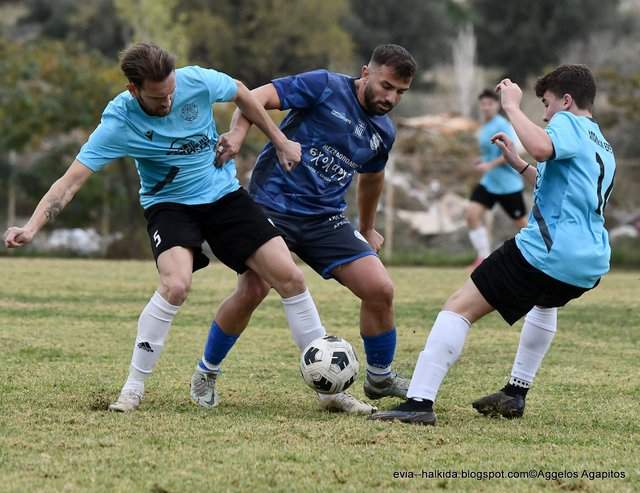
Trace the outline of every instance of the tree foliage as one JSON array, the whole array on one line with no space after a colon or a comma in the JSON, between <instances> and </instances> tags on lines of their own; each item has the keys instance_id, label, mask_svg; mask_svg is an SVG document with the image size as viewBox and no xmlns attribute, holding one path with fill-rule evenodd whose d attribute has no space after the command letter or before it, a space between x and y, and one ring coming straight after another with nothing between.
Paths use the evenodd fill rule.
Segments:
<instances>
[{"instance_id":1,"label":"tree foliage","mask_svg":"<svg viewBox=\"0 0 640 493\"><path fill-rule=\"evenodd\" d=\"M405 0L401 2L394 0L379 0L372 2L368 0L351 0L351 16L346 20L345 24L354 41L359 59L366 62L375 46L384 43L394 43L402 45L412 53L423 70L450 57L450 39L454 32L451 20L453 6L450 0Z\"/></svg>"},{"instance_id":2,"label":"tree foliage","mask_svg":"<svg viewBox=\"0 0 640 493\"><path fill-rule=\"evenodd\" d=\"M89 128L95 124L104 106L111 96L116 82L120 78L111 66L100 57L79 50L76 46L57 42L45 42L17 43L0 37L0 126L3 130L0 134L0 149L21 151L28 146L38 143L42 138L78 128Z\"/></svg>"},{"instance_id":3,"label":"tree foliage","mask_svg":"<svg viewBox=\"0 0 640 493\"><path fill-rule=\"evenodd\" d=\"M471 3L474 25L478 39L478 48L479 60L482 65L500 67L504 69L506 75L518 81L524 81L527 76L541 72L547 64L557 63L563 48L572 41L586 38L594 32L609 26L617 14L618 0L613 0L604 4L599 0L537 0L532 2L493 0L477 0Z\"/></svg>"},{"instance_id":4,"label":"tree foliage","mask_svg":"<svg viewBox=\"0 0 640 493\"><path fill-rule=\"evenodd\" d=\"M277 76L323 67L343 67L351 60L352 47L350 38L340 25L340 21L348 12L347 0L307 0L303 2L291 2L287 0L221 0L214 3L203 0L183 0L179 9L186 14L186 30L191 43L190 54L194 62L219 68L242 80L251 87L263 84Z\"/></svg>"}]
</instances>

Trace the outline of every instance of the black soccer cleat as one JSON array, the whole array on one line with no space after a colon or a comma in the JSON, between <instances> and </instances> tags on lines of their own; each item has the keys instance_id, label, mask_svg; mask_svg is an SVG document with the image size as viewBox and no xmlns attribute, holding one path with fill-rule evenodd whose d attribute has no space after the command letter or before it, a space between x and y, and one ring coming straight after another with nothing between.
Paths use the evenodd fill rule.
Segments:
<instances>
[{"instance_id":1,"label":"black soccer cleat","mask_svg":"<svg viewBox=\"0 0 640 493\"><path fill-rule=\"evenodd\" d=\"M525 399L520 395L510 395L504 392L504 389L477 400L472 403L473 408L481 414L492 417L497 417L501 416L509 419L522 417L524 412L525 404Z\"/></svg>"},{"instance_id":2,"label":"black soccer cleat","mask_svg":"<svg viewBox=\"0 0 640 493\"><path fill-rule=\"evenodd\" d=\"M405 402L389 410L376 412L367 419L373 420L388 421L397 421L414 424L436 426L437 418L433 410L431 401L418 401L408 398Z\"/></svg>"}]
</instances>

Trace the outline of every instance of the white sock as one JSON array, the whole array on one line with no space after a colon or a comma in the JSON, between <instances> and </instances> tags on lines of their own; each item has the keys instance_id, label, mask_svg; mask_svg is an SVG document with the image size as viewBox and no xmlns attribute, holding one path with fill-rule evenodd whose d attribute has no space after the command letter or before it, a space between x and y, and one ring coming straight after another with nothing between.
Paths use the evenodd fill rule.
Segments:
<instances>
[{"instance_id":1,"label":"white sock","mask_svg":"<svg viewBox=\"0 0 640 493\"><path fill-rule=\"evenodd\" d=\"M289 298L282 298L282 302L291 332L295 342L300 350L304 349L309 343L315 339L326 335L326 331L322 324L318 311L308 289L302 293Z\"/></svg>"},{"instance_id":2,"label":"white sock","mask_svg":"<svg viewBox=\"0 0 640 493\"><path fill-rule=\"evenodd\" d=\"M557 308L541 308L536 306L526 315L522 329L518 349L512 369L510 384L526 388L530 387L545 355L549 348L555 335L557 324Z\"/></svg>"},{"instance_id":3,"label":"white sock","mask_svg":"<svg viewBox=\"0 0 640 493\"><path fill-rule=\"evenodd\" d=\"M367 377L374 382L381 382L387 379L392 374L391 366L389 366L382 368L367 364Z\"/></svg>"},{"instance_id":4,"label":"white sock","mask_svg":"<svg viewBox=\"0 0 640 493\"><path fill-rule=\"evenodd\" d=\"M487 230L484 226L481 226L471 230L470 229L468 234L471 242L477 253L478 257L483 258L488 257L491 252L489 238Z\"/></svg>"},{"instance_id":5,"label":"white sock","mask_svg":"<svg viewBox=\"0 0 640 493\"><path fill-rule=\"evenodd\" d=\"M160 356L162 350L172 322L177 312L179 307L169 303L156 291L141 313L138 322L138 330L133 352L129 375L123 389L144 392L144 381L151 373Z\"/></svg>"},{"instance_id":6,"label":"white sock","mask_svg":"<svg viewBox=\"0 0 640 493\"><path fill-rule=\"evenodd\" d=\"M467 333L471 325L469 321L456 313L449 311L441 311L438 315L426 342L425 349L420 353L407 394L408 398L426 399L435 401L438 390L449 368L455 363L462 351Z\"/></svg>"}]
</instances>

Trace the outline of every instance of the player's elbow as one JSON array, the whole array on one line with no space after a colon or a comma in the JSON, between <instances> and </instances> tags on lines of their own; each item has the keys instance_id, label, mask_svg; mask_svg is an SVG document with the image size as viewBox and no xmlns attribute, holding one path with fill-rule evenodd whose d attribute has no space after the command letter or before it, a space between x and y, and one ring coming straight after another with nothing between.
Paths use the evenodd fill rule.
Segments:
<instances>
[{"instance_id":1,"label":"player's elbow","mask_svg":"<svg viewBox=\"0 0 640 493\"><path fill-rule=\"evenodd\" d=\"M251 96L251 92L243 82L239 80L236 80L237 90L234 100L241 103L246 102Z\"/></svg>"},{"instance_id":2,"label":"player's elbow","mask_svg":"<svg viewBox=\"0 0 640 493\"><path fill-rule=\"evenodd\" d=\"M529 146L527 150L534 159L539 162L543 162L547 160L552 157L554 149L552 143L550 139L541 139L540 141L536 142Z\"/></svg>"}]
</instances>

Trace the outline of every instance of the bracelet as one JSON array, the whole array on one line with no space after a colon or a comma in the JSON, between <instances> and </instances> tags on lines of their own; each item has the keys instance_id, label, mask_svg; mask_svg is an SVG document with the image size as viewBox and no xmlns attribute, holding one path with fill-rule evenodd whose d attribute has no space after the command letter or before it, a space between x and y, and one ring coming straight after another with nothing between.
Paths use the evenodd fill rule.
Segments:
<instances>
[{"instance_id":1,"label":"bracelet","mask_svg":"<svg viewBox=\"0 0 640 493\"><path fill-rule=\"evenodd\" d=\"M526 163L528 164L520 171L519 172L520 176L521 175L531 166L530 163Z\"/></svg>"}]
</instances>

